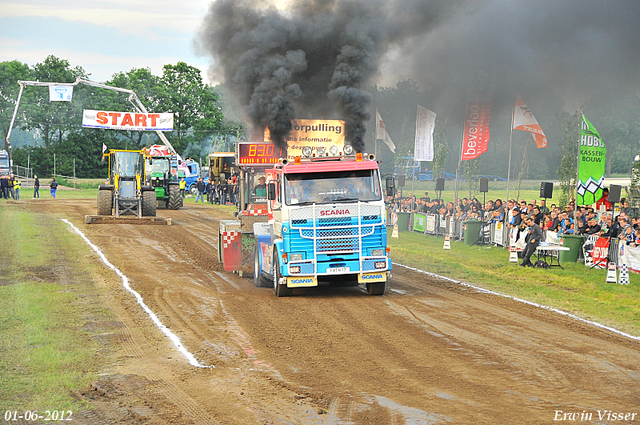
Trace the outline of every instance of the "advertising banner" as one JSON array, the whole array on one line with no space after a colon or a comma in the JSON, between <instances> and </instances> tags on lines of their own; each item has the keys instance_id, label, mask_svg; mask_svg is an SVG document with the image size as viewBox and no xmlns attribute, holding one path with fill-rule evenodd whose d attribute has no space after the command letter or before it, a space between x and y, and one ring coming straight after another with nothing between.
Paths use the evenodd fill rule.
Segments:
<instances>
[{"instance_id":1,"label":"advertising banner","mask_svg":"<svg viewBox=\"0 0 640 425\"><path fill-rule=\"evenodd\" d=\"M286 138L287 146L287 159L293 161L296 156L302 156L302 147L309 146L314 154L318 147L323 147L328 150L332 145L338 146L339 152L343 152L345 140L345 122L342 120L318 120L298 119L292 121L292 129L290 135ZM264 143L271 143L270 132L268 128L265 128L264 135Z\"/></svg>"},{"instance_id":2,"label":"advertising banner","mask_svg":"<svg viewBox=\"0 0 640 425\"><path fill-rule=\"evenodd\" d=\"M96 128L120 130L143 131L173 131L174 118L173 113L142 113L89 110L85 109L83 112L82 127L89 128Z\"/></svg>"},{"instance_id":3,"label":"advertising banner","mask_svg":"<svg viewBox=\"0 0 640 425\"><path fill-rule=\"evenodd\" d=\"M433 138L435 125L436 114L426 108L419 105L417 107L416 132L415 138L414 157L414 161L433 161L434 155L434 142Z\"/></svg>"},{"instance_id":4,"label":"advertising banner","mask_svg":"<svg viewBox=\"0 0 640 425\"><path fill-rule=\"evenodd\" d=\"M426 220L426 215L422 213L415 213L414 216L413 226L413 230L417 232L423 233L425 232Z\"/></svg>"},{"instance_id":5,"label":"advertising banner","mask_svg":"<svg viewBox=\"0 0 640 425\"><path fill-rule=\"evenodd\" d=\"M577 192L577 205L589 205L595 203L601 198L605 174L605 168L606 148L596 128L582 115L581 125L579 153L578 174L579 178Z\"/></svg>"},{"instance_id":6,"label":"advertising banner","mask_svg":"<svg viewBox=\"0 0 640 425\"><path fill-rule=\"evenodd\" d=\"M50 97L50 101L72 101L73 91L73 85L50 85L49 88Z\"/></svg>"},{"instance_id":7,"label":"advertising banner","mask_svg":"<svg viewBox=\"0 0 640 425\"><path fill-rule=\"evenodd\" d=\"M488 101L467 101L466 106L465 121L462 152L461 156L461 160L470 160L478 157L487 151L490 134L489 126L492 112L492 102Z\"/></svg>"}]
</instances>

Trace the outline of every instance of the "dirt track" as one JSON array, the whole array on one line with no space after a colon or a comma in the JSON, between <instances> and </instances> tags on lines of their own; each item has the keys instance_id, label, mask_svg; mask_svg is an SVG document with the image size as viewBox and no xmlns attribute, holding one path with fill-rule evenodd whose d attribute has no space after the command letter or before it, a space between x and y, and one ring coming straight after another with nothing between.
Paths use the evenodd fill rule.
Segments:
<instances>
[{"instance_id":1,"label":"dirt track","mask_svg":"<svg viewBox=\"0 0 640 425\"><path fill-rule=\"evenodd\" d=\"M216 255L217 221L215 209L196 204L177 211L158 210L159 215L173 218L173 226L84 225L84 214L96 214L94 201L21 201L21 206L48 216L69 219L121 270L164 324L178 335L184 345L202 363L216 368L193 368L153 324L111 270L102 267L92 278L105 292L103 301L119 320L101 324L111 348L103 378L82 394L97 410L77 416L77 423L105 424L120 423L188 424L246 423L395 424L553 424L557 412L592 412L593 420L579 423L615 423L598 419L597 411L640 412L640 343L539 308L470 290L396 266L389 293L383 297L368 297L361 288L318 288L298 291L292 298L276 298L269 288L255 288L252 281L222 271ZM624 423L640 423L640 415Z\"/></svg>"}]
</instances>

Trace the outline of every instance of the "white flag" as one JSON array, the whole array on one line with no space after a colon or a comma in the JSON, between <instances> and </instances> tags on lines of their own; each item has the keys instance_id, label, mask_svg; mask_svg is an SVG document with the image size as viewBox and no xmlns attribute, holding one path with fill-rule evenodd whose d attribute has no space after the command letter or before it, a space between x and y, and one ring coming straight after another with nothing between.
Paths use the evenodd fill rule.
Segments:
<instances>
[{"instance_id":1,"label":"white flag","mask_svg":"<svg viewBox=\"0 0 640 425\"><path fill-rule=\"evenodd\" d=\"M436 115L435 113L419 105L417 107L416 132L415 138L414 159L416 161L433 161L434 155L434 143L433 139Z\"/></svg>"},{"instance_id":2,"label":"white flag","mask_svg":"<svg viewBox=\"0 0 640 425\"><path fill-rule=\"evenodd\" d=\"M384 143L388 146L392 153L395 153L395 144L394 144L386 130L386 128L377 109L376 112L376 139L380 139L384 141Z\"/></svg>"},{"instance_id":3,"label":"white flag","mask_svg":"<svg viewBox=\"0 0 640 425\"><path fill-rule=\"evenodd\" d=\"M71 101L73 93L73 85L51 85L49 87L50 97L50 101Z\"/></svg>"}]
</instances>

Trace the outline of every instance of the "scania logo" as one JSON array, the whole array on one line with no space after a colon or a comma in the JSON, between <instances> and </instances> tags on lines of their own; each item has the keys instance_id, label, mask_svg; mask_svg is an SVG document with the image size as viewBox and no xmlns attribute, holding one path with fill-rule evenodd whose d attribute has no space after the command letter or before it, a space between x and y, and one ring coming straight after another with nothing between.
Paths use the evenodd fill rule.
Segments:
<instances>
[{"instance_id":1,"label":"scania logo","mask_svg":"<svg viewBox=\"0 0 640 425\"><path fill-rule=\"evenodd\" d=\"M362 276L362 279L366 280L373 279L380 279L383 277L382 274L368 274Z\"/></svg>"},{"instance_id":2,"label":"scania logo","mask_svg":"<svg viewBox=\"0 0 640 425\"><path fill-rule=\"evenodd\" d=\"M342 215L347 215L351 214L349 210L347 209L337 209L333 210L326 210L320 211L320 215L323 216Z\"/></svg>"},{"instance_id":3,"label":"scania logo","mask_svg":"<svg viewBox=\"0 0 640 425\"><path fill-rule=\"evenodd\" d=\"M313 279L309 278L301 278L297 279L293 279L290 281L294 284L309 283L313 283Z\"/></svg>"}]
</instances>

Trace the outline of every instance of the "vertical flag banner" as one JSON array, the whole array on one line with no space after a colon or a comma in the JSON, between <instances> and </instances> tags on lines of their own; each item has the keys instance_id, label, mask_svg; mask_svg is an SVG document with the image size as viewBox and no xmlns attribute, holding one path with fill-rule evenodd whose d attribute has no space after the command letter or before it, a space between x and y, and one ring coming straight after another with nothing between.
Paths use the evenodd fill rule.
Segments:
<instances>
[{"instance_id":1,"label":"vertical flag banner","mask_svg":"<svg viewBox=\"0 0 640 425\"><path fill-rule=\"evenodd\" d=\"M525 131L533 134L536 144L538 148L547 148L547 139L536 119L527 106L517 94L516 95L515 107L514 114L513 129Z\"/></svg>"},{"instance_id":2,"label":"vertical flag banner","mask_svg":"<svg viewBox=\"0 0 640 425\"><path fill-rule=\"evenodd\" d=\"M577 205L587 205L592 204L599 200L602 194L605 171L606 148L596 128L581 114L581 124L578 169Z\"/></svg>"},{"instance_id":3,"label":"vertical flag banner","mask_svg":"<svg viewBox=\"0 0 640 425\"><path fill-rule=\"evenodd\" d=\"M478 157L487 151L490 134L489 126L492 112L492 101L468 100L466 104L465 122L461 160L470 160Z\"/></svg>"},{"instance_id":4,"label":"vertical flag banner","mask_svg":"<svg viewBox=\"0 0 640 425\"><path fill-rule=\"evenodd\" d=\"M416 129L414 155L414 161L433 161L434 157L434 142L433 138L435 125L436 114L428 109L418 105L417 108Z\"/></svg>"},{"instance_id":5,"label":"vertical flag banner","mask_svg":"<svg viewBox=\"0 0 640 425\"><path fill-rule=\"evenodd\" d=\"M384 143L388 146L392 153L395 153L395 145L387 132L386 128L377 109L376 111L376 139L380 139L384 141Z\"/></svg>"},{"instance_id":6,"label":"vertical flag banner","mask_svg":"<svg viewBox=\"0 0 640 425\"><path fill-rule=\"evenodd\" d=\"M73 93L73 86L69 85L50 85L49 87L50 97L50 101L71 101Z\"/></svg>"}]
</instances>

